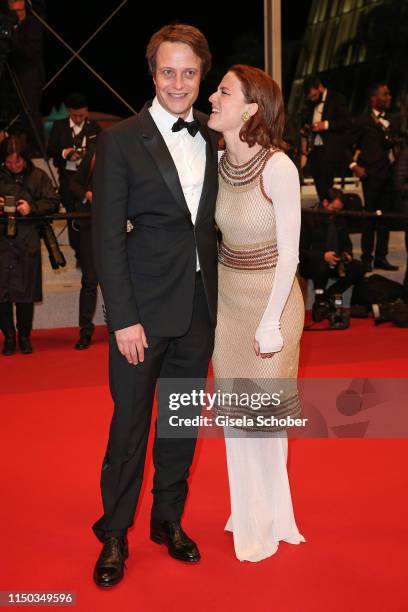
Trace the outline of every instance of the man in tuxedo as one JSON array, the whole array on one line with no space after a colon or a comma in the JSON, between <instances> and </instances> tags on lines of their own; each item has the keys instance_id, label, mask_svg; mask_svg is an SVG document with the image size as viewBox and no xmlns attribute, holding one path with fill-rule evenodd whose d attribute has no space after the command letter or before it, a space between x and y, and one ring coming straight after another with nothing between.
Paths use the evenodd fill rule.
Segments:
<instances>
[{"instance_id":1,"label":"man in tuxedo","mask_svg":"<svg viewBox=\"0 0 408 612\"><path fill-rule=\"evenodd\" d=\"M345 97L341 94L326 88L318 76L311 76L306 79L303 85L304 92L308 100L303 116L302 136L307 143L308 159L320 202L332 186L336 175L344 176L347 162L347 135L352 124Z\"/></svg>"},{"instance_id":2,"label":"man in tuxedo","mask_svg":"<svg viewBox=\"0 0 408 612\"><path fill-rule=\"evenodd\" d=\"M58 168L60 185L59 189L62 202L67 212L75 212L75 197L70 188L70 182L81 164L88 148L95 145L101 129L98 123L89 119L88 101L83 94L71 94L66 101L69 115L66 119L56 120L53 125L50 135L48 146L48 156L52 158L54 165ZM80 244L78 227L70 220L68 226L69 243L75 253L77 261L79 261Z\"/></svg>"},{"instance_id":3,"label":"man in tuxedo","mask_svg":"<svg viewBox=\"0 0 408 612\"><path fill-rule=\"evenodd\" d=\"M389 212L394 208L395 196L393 181L393 167L395 159L395 146L397 131L396 125L388 114L392 99L388 86L384 83L376 83L369 88L369 110L355 120L352 135L352 139L355 146L355 152L353 160L350 164L351 171L362 181L365 209L371 212L378 210ZM375 268L393 271L398 270L398 266L393 265L387 260L389 236L389 231L385 222L380 222L377 227L375 220L364 220L361 243L362 255L362 260L369 272L372 268L372 262ZM374 242L375 246L374 263L373 258Z\"/></svg>"},{"instance_id":4,"label":"man in tuxedo","mask_svg":"<svg viewBox=\"0 0 408 612\"><path fill-rule=\"evenodd\" d=\"M93 322L97 301L97 291L98 283L93 254L91 224L90 219L82 219L78 221L79 231L79 259L81 270L81 288L79 298L79 338L75 345L75 350L84 350L90 347L95 326ZM92 184L92 179L95 163L95 147L90 145L80 166L70 180L70 188L75 198L75 205L78 212L90 213L93 199Z\"/></svg>"},{"instance_id":5,"label":"man in tuxedo","mask_svg":"<svg viewBox=\"0 0 408 612\"><path fill-rule=\"evenodd\" d=\"M205 37L194 27L180 24L166 26L153 35L148 45L146 55L156 90L156 98L145 105L139 114L102 133L97 149L93 199L93 229L95 260L106 309L110 338L110 387L115 406L101 479L104 514L92 527L104 547L94 570L94 580L98 586L110 586L122 580L128 550L126 532L132 524L141 486L156 383L159 377L167 379L205 379L213 348L217 297L217 246L214 215L218 185L217 134L207 128L207 116L191 108L198 97L200 82L210 68L211 57ZM188 489L187 480L196 442L195 437L178 439L158 436L156 431L153 449L154 473L150 536L154 542L165 544L171 557L193 563L200 559L199 549L183 530L180 523Z\"/></svg>"}]
</instances>

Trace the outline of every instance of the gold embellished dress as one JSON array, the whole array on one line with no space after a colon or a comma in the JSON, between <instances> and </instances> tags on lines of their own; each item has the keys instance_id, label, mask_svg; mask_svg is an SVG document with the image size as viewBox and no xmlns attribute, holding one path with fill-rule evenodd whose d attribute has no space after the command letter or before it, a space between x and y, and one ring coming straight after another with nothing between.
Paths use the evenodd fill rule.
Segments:
<instances>
[{"instance_id":1,"label":"gold embellished dress","mask_svg":"<svg viewBox=\"0 0 408 612\"><path fill-rule=\"evenodd\" d=\"M216 222L222 234L219 252L219 290L217 326L213 362L215 390L230 395L230 401L219 402L215 409L216 416L226 419L225 435L231 502L231 516L225 529L233 531L236 555L241 560L259 561L275 553L280 539L294 544L304 541L295 524L286 466L287 444L286 426L265 424L270 416L279 419L301 415L296 385L299 353L299 343L304 321L304 303L296 277L300 223L300 197L298 173L294 165L283 152L262 148L246 165L235 166L229 162L227 153L222 154L219 167L220 185L216 211ZM285 391L279 404L266 403L254 411L253 406L243 406L236 398L246 394L276 391L276 380ZM272 357L264 359L254 353L254 337L259 341L261 353L273 353ZM231 427L228 423L236 417L241 424Z\"/></svg>"}]
</instances>

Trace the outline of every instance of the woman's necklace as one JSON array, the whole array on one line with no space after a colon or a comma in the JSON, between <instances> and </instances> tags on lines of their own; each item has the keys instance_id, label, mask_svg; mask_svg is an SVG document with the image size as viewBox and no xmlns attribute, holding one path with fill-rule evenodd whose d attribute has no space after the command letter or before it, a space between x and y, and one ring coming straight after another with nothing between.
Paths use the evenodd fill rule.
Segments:
<instances>
[{"instance_id":1,"label":"woman's necklace","mask_svg":"<svg viewBox=\"0 0 408 612\"><path fill-rule=\"evenodd\" d=\"M271 152L271 148L262 148L249 160L241 165L232 164L228 157L227 151L224 152L220 160L219 169L220 176L229 184L233 186L239 186L248 184L260 175Z\"/></svg>"}]
</instances>

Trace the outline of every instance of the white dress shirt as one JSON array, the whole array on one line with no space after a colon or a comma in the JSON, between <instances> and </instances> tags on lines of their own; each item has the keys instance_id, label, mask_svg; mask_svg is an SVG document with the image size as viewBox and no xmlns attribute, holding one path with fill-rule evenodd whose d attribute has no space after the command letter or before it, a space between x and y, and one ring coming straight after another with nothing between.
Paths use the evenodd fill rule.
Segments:
<instances>
[{"instance_id":1,"label":"white dress shirt","mask_svg":"<svg viewBox=\"0 0 408 612\"><path fill-rule=\"evenodd\" d=\"M390 127L390 121L385 118L385 117L380 115L382 115L382 113L376 109L373 108L373 113L377 120L383 128L384 130L388 130ZM395 156L392 147L390 147L388 151L388 157L391 164L395 163Z\"/></svg>"},{"instance_id":2,"label":"white dress shirt","mask_svg":"<svg viewBox=\"0 0 408 612\"><path fill-rule=\"evenodd\" d=\"M70 129L76 137L82 130L84 126L85 122L84 120L80 125L75 124L73 120L70 117L69 122ZM79 165L77 162L66 160L66 170L76 171ZM81 146L86 148L86 138L84 135ZM66 158L65 149L62 154L62 156L64 159ZM80 160L79 162L80 164L82 160Z\"/></svg>"},{"instance_id":3,"label":"white dress shirt","mask_svg":"<svg viewBox=\"0 0 408 612\"><path fill-rule=\"evenodd\" d=\"M199 131L193 138L185 128L177 132L172 132L172 127L178 118L170 113L162 107L156 96L150 108L150 113L158 128L167 146L176 167L185 199L190 212L193 224L195 224L198 208L203 186L206 161L206 143ZM192 108L185 121L194 121ZM197 271L200 269L197 255Z\"/></svg>"},{"instance_id":4,"label":"white dress shirt","mask_svg":"<svg viewBox=\"0 0 408 612\"><path fill-rule=\"evenodd\" d=\"M314 124L322 121L323 110L327 95L327 89L325 89L322 95L321 102L315 106L313 115L312 124ZM316 134L314 140L314 146L319 146L323 145L323 141L320 134ZM324 122L325 126L324 129L327 130L329 126L329 121Z\"/></svg>"}]
</instances>

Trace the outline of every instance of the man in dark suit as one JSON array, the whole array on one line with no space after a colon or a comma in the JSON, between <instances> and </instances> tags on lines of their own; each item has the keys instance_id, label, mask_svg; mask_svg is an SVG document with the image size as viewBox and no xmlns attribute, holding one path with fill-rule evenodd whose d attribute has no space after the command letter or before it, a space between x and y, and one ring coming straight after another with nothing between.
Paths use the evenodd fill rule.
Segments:
<instances>
[{"instance_id":1,"label":"man in dark suit","mask_svg":"<svg viewBox=\"0 0 408 612\"><path fill-rule=\"evenodd\" d=\"M82 94L71 94L66 100L69 116L65 119L55 121L51 131L48 146L48 156L52 158L54 165L58 168L60 185L59 189L63 205L67 212L75 212L75 197L70 188L70 182L80 165L87 150L91 145L95 145L101 129L98 123L88 118L89 112L87 98ZM79 231L72 221L68 221L68 228L69 242L75 253L76 258L79 262Z\"/></svg>"},{"instance_id":2,"label":"man in dark suit","mask_svg":"<svg viewBox=\"0 0 408 612\"><path fill-rule=\"evenodd\" d=\"M109 586L121 580L128 551L126 533L132 524L141 486L156 383L159 377L167 379L205 379L213 348L217 297L217 248L214 214L218 185L217 164L217 134L207 128L207 116L191 108L198 96L200 82L210 68L211 58L206 39L195 27L178 24L164 27L150 39L146 55L156 88L156 98L137 115L103 132L97 150L93 200L93 233L96 265L105 303L110 334L110 386L115 405L101 479L104 514L92 528L104 546L95 568L94 579L99 586ZM175 438L159 437L156 430L153 452L155 469L150 534L152 541L166 545L171 556L182 561L195 562L201 558L197 546L184 532L180 523L188 488L187 479L195 448L195 437Z\"/></svg>"},{"instance_id":3,"label":"man in dark suit","mask_svg":"<svg viewBox=\"0 0 408 612\"><path fill-rule=\"evenodd\" d=\"M92 241L92 231L90 219L82 219L78 221L79 231L79 258L81 270L81 287L79 299L79 323L80 333L79 338L75 345L75 350L85 350L90 346L95 326L93 322L97 301L97 291L98 283L93 254ZM93 197L92 180L95 163L95 147L90 145L80 166L70 180L70 188L75 197L76 211L90 213Z\"/></svg>"},{"instance_id":4,"label":"man in dark suit","mask_svg":"<svg viewBox=\"0 0 408 612\"><path fill-rule=\"evenodd\" d=\"M304 91L308 101L303 117L303 124L302 133L304 141L307 145L308 159L320 202L327 192L333 185L335 175L344 176L347 162L347 139L349 130L351 126L351 120L345 97L341 94L326 88L318 76L311 76L306 79L303 85Z\"/></svg>"},{"instance_id":5,"label":"man in dark suit","mask_svg":"<svg viewBox=\"0 0 408 612\"><path fill-rule=\"evenodd\" d=\"M345 219L340 216L303 213L302 220L300 242L300 259L299 272L302 277L312 279L315 292L315 299L312 310L312 316L315 321L321 321L326 315L330 307L330 301L334 295L342 293L361 279L365 274L364 265L360 261L353 259L352 243L347 230ZM344 205L342 190L331 188L318 206L328 212L334 213L343 209ZM335 278L336 282L327 289L327 284L330 278Z\"/></svg>"},{"instance_id":6,"label":"man in dark suit","mask_svg":"<svg viewBox=\"0 0 408 612\"><path fill-rule=\"evenodd\" d=\"M394 178L397 197L398 209L400 213L407 215L407 219L403 223L401 227L405 229L405 243L407 255L407 262L403 284L408 290L408 143L401 150L398 156L395 167Z\"/></svg>"},{"instance_id":7,"label":"man in dark suit","mask_svg":"<svg viewBox=\"0 0 408 612\"><path fill-rule=\"evenodd\" d=\"M353 160L350 164L351 171L362 181L365 209L371 212L378 210L385 212L390 212L394 205L395 197L392 172L395 159L394 145L396 140L397 130L392 118L387 113L391 105L392 98L388 86L383 83L377 83L369 88L369 111L355 119L352 135L352 139L356 148ZM374 220L365 220L361 239L362 260L369 272L372 268L374 244L376 235L374 262L374 268L389 270L398 270L398 266L393 265L387 260L389 236L389 231L385 222L379 223L377 228Z\"/></svg>"}]
</instances>

